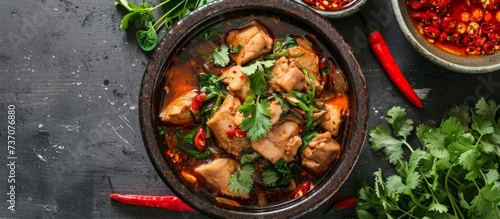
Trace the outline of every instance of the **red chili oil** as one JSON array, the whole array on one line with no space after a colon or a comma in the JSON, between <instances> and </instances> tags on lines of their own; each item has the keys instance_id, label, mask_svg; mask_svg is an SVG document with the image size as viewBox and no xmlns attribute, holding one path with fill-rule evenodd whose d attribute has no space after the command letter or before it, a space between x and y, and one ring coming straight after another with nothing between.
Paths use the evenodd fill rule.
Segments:
<instances>
[{"instance_id":1,"label":"red chili oil","mask_svg":"<svg viewBox=\"0 0 500 219\"><path fill-rule=\"evenodd\" d=\"M476 57L491 54L500 49L500 4L496 2L484 6L479 0L408 0L407 3L410 16L413 17L414 25L421 34L425 38L437 48L448 53L459 56ZM449 2L442 7L431 5L430 2ZM454 20L446 24L446 20ZM435 32L437 27L438 32Z\"/></svg>"}]
</instances>

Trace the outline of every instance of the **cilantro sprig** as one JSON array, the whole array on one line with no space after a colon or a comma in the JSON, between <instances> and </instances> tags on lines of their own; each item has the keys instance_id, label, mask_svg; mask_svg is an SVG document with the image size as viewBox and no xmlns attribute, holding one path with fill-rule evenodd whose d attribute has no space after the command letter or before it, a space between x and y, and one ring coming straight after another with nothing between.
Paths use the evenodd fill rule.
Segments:
<instances>
[{"instance_id":1,"label":"cilantro sprig","mask_svg":"<svg viewBox=\"0 0 500 219\"><path fill-rule=\"evenodd\" d=\"M241 170L233 172L230 176L229 181L228 187L230 191L238 195L248 194L251 190L253 186L254 181L252 177L255 171L255 169L251 164L247 164L242 166Z\"/></svg>"},{"instance_id":2,"label":"cilantro sprig","mask_svg":"<svg viewBox=\"0 0 500 219\"><path fill-rule=\"evenodd\" d=\"M240 129L247 131L247 137L252 141L256 141L266 136L271 127L271 121L269 109L271 104L265 99L259 100L258 97L256 101L251 95L244 103L243 105L238 108L238 111L242 113L245 117L242 121Z\"/></svg>"},{"instance_id":3,"label":"cilantro sprig","mask_svg":"<svg viewBox=\"0 0 500 219\"><path fill-rule=\"evenodd\" d=\"M115 5L121 5L129 12L123 16L120 27L123 29L127 29L131 23L135 24L137 30L136 35L137 41L141 49L145 51L151 51L156 47L158 40L157 32L164 26L168 29L171 29L175 20L183 18L193 10L207 4L214 0L163 0L155 6L151 6L145 1L137 5L134 3L127 0L115 0ZM160 8L164 11L162 16L156 20L152 12Z\"/></svg>"},{"instance_id":4,"label":"cilantro sprig","mask_svg":"<svg viewBox=\"0 0 500 219\"><path fill-rule=\"evenodd\" d=\"M413 130L413 121L407 118L405 110L399 107L393 107L387 112L386 120L391 127L379 126L369 132L369 140L372 149L383 153L388 161L396 167L396 174L388 176L385 180L381 169L374 173L374 186L369 186L363 182L358 194L357 211L359 218L500 218L500 179L499 168L500 144L500 105L491 100L480 99L473 110L463 106L452 108L448 113L449 117L443 120L437 128L422 124L416 128L416 135L422 146L411 145L407 140ZM406 160L403 146L410 152Z\"/></svg>"},{"instance_id":5,"label":"cilantro sprig","mask_svg":"<svg viewBox=\"0 0 500 219\"><path fill-rule=\"evenodd\" d=\"M241 69L242 73L243 73L249 77L250 83L250 88L252 91L254 95L259 95L263 93L263 92L267 90L267 85L266 78L270 77L266 74L265 69L271 68L274 64L276 60L267 60L265 61L257 61L254 63L247 66L242 67Z\"/></svg>"}]
</instances>

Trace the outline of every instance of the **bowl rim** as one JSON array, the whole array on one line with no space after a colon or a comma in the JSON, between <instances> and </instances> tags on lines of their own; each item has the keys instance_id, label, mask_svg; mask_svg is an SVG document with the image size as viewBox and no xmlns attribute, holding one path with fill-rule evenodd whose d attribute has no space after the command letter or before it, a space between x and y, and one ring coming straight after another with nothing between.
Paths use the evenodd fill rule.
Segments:
<instances>
[{"instance_id":1,"label":"bowl rim","mask_svg":"<svg viewBox=\"0 0 500 219\"><path fill-rule=\"evenodd\" d=\"M358 63L350 47L343 39L330 22L311 10L303 10L306 8L290 1L264 0L243 1L237 0L225 0L213 2L193 12L176 24L174 28L165 35L158 46L154 51L146 68L141 84L139 99L139 119L143 141L150 160L157 172L173 193L194 208L208 215L215 217L244 218L253 218L257 217L264 218L272 217L277 218L291 218L298 217L313 210L323 203L341 187L354 167L357 161L365 140L365 136L368 119L368 95L364 76ZM169 55L176 54L176 44L191 37L191 33L198 27L210 22L210 19L219 19L228 13L233 13L237 12L251 14L259 13L264 10L271 15L278 15L298 19L305 17L310 19L301 19L305 24L312 25L317 31L322 30L323 35L328 36L330 47L335 50L330 53L344 57L343 63L345 70L350 69L350 87L353 93L352 107L355 111L356 117L350 119L352 123L349 132L351 136L343 142L347 147L346 152L335 165L336 171L329 171L329 176L324 178L320 187L311 194L298 199L288 204L273 207L268 211L240 211L215 205L206 199L202 199L198 194L194 194L170 168L168 163L159 147L158 127L155 121L155 92L158 88L159 79L164 75L161 71L169 60ZM342 180L333 180L338 177Z\"/></svg>"},{"instance_id":2,"label":"bowl rim","mask_svg":"<svg viewBox=\"0 0 500 219\"><path fill-rule=\"evenodd\" d=\"M359 11L362 6L368 1L366 0L358 0L352 5L345 9L334 11L319 10L311 7L308 4L301 0L293 0L295 1L314 11L319 14L328 18L332 18L334 19L338 18L342 18L350 16L354 14L358 11Z\"/></svg>"},{"instance_id":3,"label":"bowl rim","mask_svg":"<svg viewBox=\"0 0 500 219\"><path fill-rule=\"evenodd\" d=\"M417 32L415 28L410 29L409 26L414 26L408 14L406 7L405 0L391 0L392 8L398 25L405 38L415 50L416 50L427 59L437 65L444 68L455 72L469 74L474 74L487 73L500 70L500 62L491 62L494 64L477 66L470 66L463 64L454 63L451 60L462 62L473 59L482 60L498 60L500 57L500 52L490 55L478 57L468 58L461 57L454 55L448 53L436 48L428 42ZM404 8L400 6L404 4Z\"/></svg>"}]
</instances>

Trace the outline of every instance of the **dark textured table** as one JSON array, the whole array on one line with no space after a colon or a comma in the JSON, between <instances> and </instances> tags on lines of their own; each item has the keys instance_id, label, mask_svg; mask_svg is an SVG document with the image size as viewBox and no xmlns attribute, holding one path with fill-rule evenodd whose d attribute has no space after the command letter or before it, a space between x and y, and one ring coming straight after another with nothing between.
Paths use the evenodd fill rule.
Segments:
<instances>
[{"instance_id":1,"label":"dark textured table","mask_svg":"<svg viewBox=\"0 0 500 219\"><path fill-rule=\"evenodd\" d=\"M113 0L49 0L33 1L21 0L0 2L0 21L2 33L0 37L0 166L0 218L207 218L201 214L176 213L162 210L127 206L113 202L107 197L111 192L166 195L173 194L162 181L150 162L142 141L138 120L138 95L141 79L150 54L142 52L136 44L134 34L120 29L119 25L123 14L114 4ZM456 104L472 104L480 97L491 98L500 103L500 72L472 75L454 73L436 66L423 58L405 41L398 28L388 0L370 0L361 10L375 21L403 71L422 99L425 108L417 109L406 100L390 81L368 47L360 18L356 15L345 19L331 20L351 46L364 72L370 97L369 107L370 117L368 129L384 122L383 117L389 108L396 105L405 106L410 117L417 123L425 122L431 124L438 123L447 109ZM379 168L390 171L390 167L379 154L371 152L366 141L359 160L352 173L341 189L339 199L355 195L360 181L365 180L371 182L373 172ZM320 218L328 206L324 205L307 214L302 218ZM341 212L340 217L355 216L355 211ZM14 129L7 127L15 114ZM11 206L13 196L16 206Z\"/></svg>"}]
</instances>

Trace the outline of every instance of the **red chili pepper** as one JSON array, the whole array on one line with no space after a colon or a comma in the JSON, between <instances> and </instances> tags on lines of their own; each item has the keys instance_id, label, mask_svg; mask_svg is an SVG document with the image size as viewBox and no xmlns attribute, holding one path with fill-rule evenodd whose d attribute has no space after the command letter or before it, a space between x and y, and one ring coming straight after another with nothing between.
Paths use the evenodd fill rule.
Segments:
<instances>
[{"instance_id":1,"label":"red chili pepper","mask_svg":"<svg viewBox=\"0 0 500 219\"><path fill-rule=\"evenodd\" d=\"M176 196L151 196L147 195L127 194L110 194L109 197L110 198L121 203L130 205L150 207L160 208L174 211L191 212L195 212L197 211L186 204Z\"/></svg>"},{"instance_id":2,"label":"red chili pepper","mask_svg":"<svg viewBox=\"0 0 500 219\"><path fill-rule=\"evenodd\" d=\"M247 137L246 136L246 131L239 129L235 129L233 130L229 130L225 133L229 136L233 136L239 138Z\"/></svg>"},{"instance_id":3,"label":"red chili pepper","mask_svg":"<svg viewBox=\"0 0 500 219\"><path fill-rule=\"evenodd\" d=\"M426 21L430 21L431 18L427 13L423 12L413 12L415 13L411 13L410 16L411 17L414 19L417 19Z\"/></svg>"},{"instance_id":4,"label":"red chili pepper","mask_svg":"<svg viewBox=\"0 0 500 219\"><path fill-rule=\"evenodd\" d=\"M402 73L390 51L386 44L386 43L379 31L375 30L370 24L368 28L372 30L368 37L369 42L371 46L372 50L389 77L399 89L406 97L409 101L419 108L423 107L422 103L418 96L413 89Z\"/></svg>"},{"instance_id":5,"label":"red chili pepper","mask_svg":"<svg viewBox=\"0 0 500 219\"><path fill-rule=\"evenodd\" d=\"M191 105L191 109L194 111L196 111L200 109L203 104L203 102L206 97L205 93L200 93L195 96Z\"/></svg>"},{"instance_id":6,"label":"red chili pepper","mask_svg":"<svg viewBox=\"0 0 500 219\"><path fill-rule=\"evenodd\" d=\"M425 35L426 36L432 39L436 39L438 36L439 38L439 36L441 32L439 28L432 26L427 26L423 28L423 31Z\"/></svg>"},{"instance_id":7,"label":"red chili pepper","mask_svg":"<svg viewBox=\"0 0 500 219\"><path fill-rule=\"evenodd\" d=\"M351 197L343 200L336 203L323 214L325 216L332 214L341 210L342 210L355 207L356 203L356 199L355 197Z\"/></svg>"},{"instance_id":8,"label":"red chili pepper","mask_svg":"<svg viewBox=\"0 0 500 219\"><path fill-rule=\"evenodd\" d=\"M304 195L306 195L310 187L311 183L310 181L305 181L305 182L298 186L288 197L289 199L293 199L301 197Z\"/></svg>"},{"instance_id":9,"label":"red chili pepper","mask_svg":"<svg viewBox=\"0 0 500 219\"><path fill-rule=\"evenodd\" d=\"M197 150L201 152L205 150L206 144L206 134L204 129L202 128L200 128L196 131L194 139L194 144L197 149Z\"/></svg>"}]
</instances>

